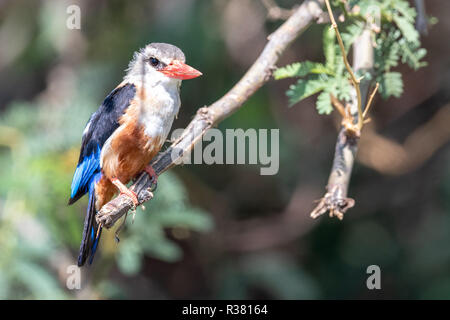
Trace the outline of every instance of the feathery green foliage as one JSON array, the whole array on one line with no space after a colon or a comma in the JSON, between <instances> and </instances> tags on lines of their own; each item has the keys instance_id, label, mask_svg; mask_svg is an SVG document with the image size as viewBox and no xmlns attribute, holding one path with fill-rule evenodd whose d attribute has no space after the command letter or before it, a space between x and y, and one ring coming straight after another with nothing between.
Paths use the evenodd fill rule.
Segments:
<instances>
[{"instance_id":1,"label":"feathery green foliage","mask_svg":"<svg viewBox=\"0 0 450 320\"><path fill-rule=\"evenodd\" d=\"M366 26L366 17L370 16L380 23L379 32L375 34L374 45L375 66L372 74L364 74L380 83L379 91L383 98L400 97L403 92L403 83L401 73L391 70L399 65L399 62L408 64L412 69L416 70L427 65L422 60L426 54L426 50L421 45L418 33L414 27L416 12L406 0L384 0L380 1L368 0L352 0L348 2L350 10L347 11L341 1L333 1L332 5L343 12L346 21L339 26L343 42L347 53ZM345 102L350 102L352 89L349 76L344 64L340 49L337 43L334 30L326 25L323 32L323 50L325 58L325 63L307 61L294 63L278 69L273 73L276 80L288 78L299 78L296 83L292 84L286 92L291 106L319 92L316 102L316 107L319 114L328 114L332 112L333 108L331 104L330 93Z\"/></svg>"}]
</instances>

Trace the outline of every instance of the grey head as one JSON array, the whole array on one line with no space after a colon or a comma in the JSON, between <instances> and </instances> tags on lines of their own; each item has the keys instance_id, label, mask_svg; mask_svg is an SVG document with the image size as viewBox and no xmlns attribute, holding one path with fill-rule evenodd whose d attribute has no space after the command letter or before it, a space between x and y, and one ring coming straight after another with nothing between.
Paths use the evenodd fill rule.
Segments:
<instances>
[{"instance_id":1,"label":"grey head","mask_svg":"<svg viewBox=\"0 0 450 320\"><path fill-rule=\"evenodd\" d=\"M184 63L186 59L184 53L177 47L173 45L165 43L151 43L146 46L135 53L129 65L128 72L136 75L140 75L144 72L148 72L152 68L158 70L162 69L173 61L175 60L179 60Z\"/></svg>"},{"instance_id":2,"label":"grey head","mask_svg":"<svg viewBox=\"0 0 450 320\"><path fill-rule=\"evenodd\" d=\"M178 83L182 80L191 79L200 76L201 72L185 64L186 59L184 53L177 47L173 45L165 43L151 43L135 53L127 71L126 79L132 81L138 77L142 78L143 77L147 78L146 83L151 85L162 82L174 82Z\"/></svg>"},{"instance_id":3,"label":"grey head","mask_svg":"<svg viewBox=\"0 0 450 320\"><path fill-rule=\"evenodd\" d=\"M174 60L178 60L184 63L186 61L185 56L181 49L173 45L165 43L151 43L142 50L144 55L148 58L154 57L162 62L166 64L170 64Z\"/></svg>"}]
</instances>

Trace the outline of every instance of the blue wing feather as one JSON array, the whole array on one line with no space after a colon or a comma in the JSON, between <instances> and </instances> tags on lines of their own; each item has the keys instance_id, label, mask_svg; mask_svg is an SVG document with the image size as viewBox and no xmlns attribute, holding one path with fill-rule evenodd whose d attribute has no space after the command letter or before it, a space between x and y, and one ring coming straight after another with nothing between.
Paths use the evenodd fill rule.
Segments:
<instances>
[{"instance_id":1,"label":"blue wing feather","mask_svg":"<svg viewBox=\"0 0 450 320\"><path fill-rule=\"evenodd\" d=\"M97 111L93 113L87 124L82 140L79 161L73 177L71 188L71 195L68 204L72 204L88 192L89 185L95 174L101 172L100 161L100 156L102 147L107 140L119 126L119 120L135 95L136 89L135 85L128 83L113 90L105 99Z\"/></svg>"},{"instance_id":2,"label":"blue wing feather","mask_svg":"<svg viewBox=\"0 0 450 320\"><path fill-rule=\"evenodd\" d=\"M88 156L84 157L83 161L78 165L74 174L71 187L71 198L75 198L77 194L82 192L84 195L88 190L89 182L93 176L96 172L100 172L100 155L101 151L99 145L97 145L97 150L96 150Z\"/></svg>"}]
</instances>

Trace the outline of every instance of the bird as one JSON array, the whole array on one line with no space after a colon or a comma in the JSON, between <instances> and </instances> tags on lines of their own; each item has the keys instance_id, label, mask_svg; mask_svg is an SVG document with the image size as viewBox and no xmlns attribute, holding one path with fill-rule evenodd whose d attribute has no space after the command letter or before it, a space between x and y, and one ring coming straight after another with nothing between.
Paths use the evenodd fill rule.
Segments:
<instances>
[{"instance_id":1,"label":"bird","mask_svg":"<svg viewBox=\"0 0 450 320\"><path fill-rule=\"evenodd\" d=\"M87 259L92 263L101 236L102 226L97 224L95 216L102 206L111 200L117 192L128 195L136 206L138 202L137 195L125 185L143 171L150 175L151 181L156 182L157 175L149 164L151 160L160 150L167 138L173 122L179 111L180 105L180 88L182 80L193 79L203 74L185 63L185 56L181 49L173 45L165 43L151 43L135 52L121 83L107 95L100 107L92 114L86 125L82 135L79 159L72 180L70 197L68 202L69 206L88 193L88 204L83 227L82 238L77 262L79 267L83 266Z\"/></svg>"}]
</instances>

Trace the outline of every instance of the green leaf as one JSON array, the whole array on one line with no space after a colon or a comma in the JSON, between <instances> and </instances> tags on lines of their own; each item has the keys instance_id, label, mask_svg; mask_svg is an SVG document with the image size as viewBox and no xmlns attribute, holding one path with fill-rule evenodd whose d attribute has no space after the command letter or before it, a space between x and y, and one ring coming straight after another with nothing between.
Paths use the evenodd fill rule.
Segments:
<instances>
[{"instance_id":1,"label":"green leaf","mask_svg":"<svg viewBox=\"0 0 450 320\"><path fill-rule=\"evenodd\" d=\"M407 63L409 66L415 70L427 65L427 63L423 61L419 61L426 55L427 51L423 48L418 48L412 44L407 42L405 39L401 39L404 41L400 41L399 47L399 51L402 57L402 61L403 63Z\"/></svg>"},{"instance_id":2,"label":"green leaf","mask_svg":"<svg viewBox=\"0 0 450 320\"><path fill-rule=\"evenodd\" d=\"M408 2L403 0L397 0L396 2L391 5L393 5L395 10L401 13L405 19L411 23L414 23L416 15L417 15L415 8L411 7L410 6Z\"/></svg>"},{"instance_id":3,"label":"green leaf","mask_svg":"<svg viewBox=\"0 0 450 320\"><path fill-rule=\"evenodd\" d=\"M319 114L330 114L333 110L333 108L331 102L330 93L326 91L323 91L318 97L316 103L316 107Z\"/></svg>"},{"instance_id":4,"label":"green leaf","mask_svg":"<svg viewBox=\"0 0 450 320\"><path fill-rule=\"evenodd\" d=\"M299 62L280 68L275 71L273 75L276 80L293 77L303 77L309 74L323 74L321 73L330 74L334 74L322 64L309 61Z\"/></svg>"},{"instance_id":5,"label":"green leaf","mask_svg":"<svg viewBox=\"0 0 450 320\"><path fill-rule=\"evenodd\" d=\"M407 41L418 44L419 40L419 34L415 28L413 23L403 16L395 15L394 14L393 19Z\"/></svg>"},{"instance_id":6,"label":"green leaf","mask_svg":"<svg viewBox=\"0 0 450 320\"><path fill-rule=\"evenodd\" d=\"M350 101L351 97L351 92L353 89L353 87L349 81L349 79L345 77L343 77L336 79L336 85L337 83L336 90L336 94L337 98L341 100Z\"/></svg>"},{"instance_id":7,"label":"green leaf","mask_svg":"<svg viewBox=\"0 0 450 320\"><path fill-rule=\"evenodd\" d=\"M289 98L290 106L314 94L319 92L324 89L327 85L327 81L320 79L309 79L307 80L301 79L295 84L291 85L289 89L286 94Z\"/></svg>"},{"instance_id":8,"label":"green leaf","mask_svg":"<svg viewBox=\"0 0 450 320\"><path fill-rule=\"evenodd\" d=\"M354 7L356 4L359 8L359 15L365 17L368 15L373 16L377 14L379 12L380 8L380 4L378 0L359 0L355 2L357 3L352 3L350 7Z\"/></svg>"},{"instance_id":9,"label":"green leaf","mask_svg":"<svg viewBox=\"0 0 450 320\"><path fill-rule=\"evenodd\" d=\"M403 92L403 86L402 75L398 72L388 72L383 74L378 78L378 82L380 83L379 91L383 98L387 98L391 96L400 97Z\"/></svg>"},{"instance_id":10,"label":"green leaf","mask_svg":"<svg viewBox=\"0 0 450 320\"><path fill-rule=\"evenodd\" d=\"M324 28L323 37L323 45L326 62L325 66L330 70L334 70L335 65L336 51L337 53L336 46L336 35L334 29L332 29L327 26Z\"/></svg>"},{"instance_id":11,"label":"green leaf","mask_svg":"<svg viewBox=\"0 0 450 320\"><path fill-rule=\"evenodd\" d=\"M400 46L399 48L398 42L394 42L387 48L386 49L386 54L382 55L380 60L384 70L390 70L390 68L395 67L398 65L399 56L399 52Z\"/></svg>"}]
</instances>

